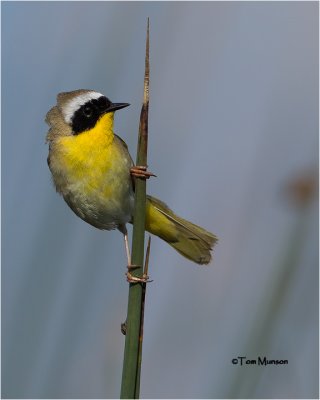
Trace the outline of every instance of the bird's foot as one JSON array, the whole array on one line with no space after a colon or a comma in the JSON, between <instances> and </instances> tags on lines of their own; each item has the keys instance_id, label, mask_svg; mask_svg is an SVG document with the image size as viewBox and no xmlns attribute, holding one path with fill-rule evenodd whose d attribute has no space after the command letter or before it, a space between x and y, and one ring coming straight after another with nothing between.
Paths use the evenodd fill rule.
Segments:
<instances>
[{"instance_id":1,"label":"bird's foot","mask_svg":"<svg viewBox=\"0 0 320 400\"><path fill-rule=\"evenodd\" d=\"M151 280L149 280L149 276L144 274L140 277L133 276L130 272L126 272L127 280L129 283L148 283L153 281Z\"/></svg>"},{"instance_id":2,"label":"bird's foot","mask_svg":"<svg viewBox=\"0 0 320 400\"><path fill-rule=\"evenodd\" d=\"M151 280L149 280L149 276L145 273L140 277L135 276L131 274L130 270L133 270L141 267L138 265L131 264L127 266L128 270L127 274L126 272L127 281L130 283L148 283L153 281Z\"/></svg>"},{"instance_id":3,"label":"bird's foot","mask_svg":"<svg viewBox=\"0 0 320 400\"><path fill-rule=\"evenodd\" d=\"M156 177L156 175L148 171L147 170L147 166L133 166L135 167L131 167L130 172L131 175L138 178L148 179L153 176L154 177Z\"/></svg>"}]
</instances>

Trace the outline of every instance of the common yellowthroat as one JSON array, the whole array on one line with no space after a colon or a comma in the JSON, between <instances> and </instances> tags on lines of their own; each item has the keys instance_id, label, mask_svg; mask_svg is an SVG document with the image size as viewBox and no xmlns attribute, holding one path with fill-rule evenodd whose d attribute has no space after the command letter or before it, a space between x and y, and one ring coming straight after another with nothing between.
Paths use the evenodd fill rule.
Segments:
<instances>
[{"instance_id":1,"label":"common yellowthroat","mask_svg":"<svg viewBox=\"0 0 320 400\"><path fill-rule=\"evenodd\" d=\"M113 103L102 94L92 90L82 90L60 93L57 97L57 104L47 113L46 121L50 128L46 137L49 147L48 163L56 189L76 215L94 227L105 230L117 229L124 234L129 265L130 259L126 224L132 221L134 202L134 176L145 173L139 169L135 167L125 142L113 132L114 118L114 112L129 105L125 103ZM211 259L211 251L217 240L216 236L200 227L179 217L173 213L165 203L151 196L147 196L146 213L146 230L164 240L185 257L199 264L208 264Z\"/></svg>"}]
</instances>

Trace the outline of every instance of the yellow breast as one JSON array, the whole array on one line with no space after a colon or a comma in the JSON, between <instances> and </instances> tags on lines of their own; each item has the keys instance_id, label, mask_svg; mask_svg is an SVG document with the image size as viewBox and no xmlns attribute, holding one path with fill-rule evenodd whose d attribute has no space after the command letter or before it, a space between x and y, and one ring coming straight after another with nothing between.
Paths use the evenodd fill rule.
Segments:
<instances>
[{"instance_id":1,"label":"yellow breast","mask_svg":"<svg viewBox=\"0 0 320 400\"><path fill-rule=\"evenodd\" d=\"M55 146L55 166L63 170L63 175L67 175L69 182L74 181L83 185L82 189L88 191L103 189L107 194L112 195L112 188L108 183L108 174L110 174L110 180L116 174L120 180L122 170L125 166L121 149L114 140L113 125L113 113L108 113L100 118L95 127L78 135L70 136L62 136L57 139ZM127 174L128 170L122 172Z\"/></svg>"},{"instance_id":2,"label":"yellow breast","mask_svg":"<svg viewBox=\"0 0 320 400\"><path fill-rule=\"evenodd\" d=\"M94 128L77 135L67 136L62 136L57 140L56 145L59 157L69 172L76 178L80 178L84 175L95 173L106 170L114 157L116 157L112 144L113 144L114 136L110 119L110 114L106 114L98 121Z\"/></svg>"},{"instance_id":3,"label":"yellow breast","mask_svg":"<svg viewBox=\"0 0 320 400\"><path fill-rule=\"evenodd\" d=\"M131 219L133 202L133 193L130 174L131 158L127 150L115 136L112 129L113 123L113 113L108 113L101 117L94 128L77 135L69 136L59 136L53 145L50 154L50 167L57 190L61 193L72 209L82 218L94 225L107 229L111 222L126 222Z\"/></svg>"}]
</instances>

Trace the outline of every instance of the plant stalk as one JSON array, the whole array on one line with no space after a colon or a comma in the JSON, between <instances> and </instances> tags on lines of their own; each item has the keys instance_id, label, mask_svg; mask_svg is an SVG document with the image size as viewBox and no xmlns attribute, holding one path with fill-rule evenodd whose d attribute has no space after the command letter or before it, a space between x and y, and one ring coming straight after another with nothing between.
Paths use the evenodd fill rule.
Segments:
<instances>
[{"instance_id":1,"label":"plant stalk","mask_svg":"<svg viewBox=\"0 0 320 400\"><path fill-rule=\"evenodd\" d=\"M126 334L122 378L121 391L120 398L127 398L132 399L139 398L140 380L140 373L142 342L143 322L144 297L143 293L145 284L139 283L130 283L129 290L126 329ZM143 273L144 255L145 222L146 206L146 180L143 178L136 178L135 183L135 203L133 221L132 252L131 263L138 266L134 269L132 275L138 277L142 277ZM148 125L149 91L149 20L148 18L146 45L143 106L141 110L136 165L141 166L147 166Z\"/></svg>"}]
</instances>

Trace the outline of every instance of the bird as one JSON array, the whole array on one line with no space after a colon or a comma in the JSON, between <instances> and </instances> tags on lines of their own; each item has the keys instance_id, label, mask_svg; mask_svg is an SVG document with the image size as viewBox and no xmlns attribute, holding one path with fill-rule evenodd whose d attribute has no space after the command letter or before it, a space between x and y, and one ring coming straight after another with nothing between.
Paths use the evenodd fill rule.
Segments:
<instances>
[{"instance_id":1,"label":"bird","mask_svg":"<svg viewBox=\"0 0 320 400\"><path fill-rule=\"evenodd\" d=\"M58 93L56 105L48 111L45 120L49 127L46 137L46 142L50 146L47 160L55 188L75 214L90 225L101 230L110 230L117 229L123 234L128 264L129 269L131 264L128 236L126 225L133 222L134 198L134 188L137 177L148 178L154 175L141 166L135 166L126 144L114 131L114 112L131 105L127 103L113 103L108 97L94 90L81 89L73 91ZM146 230L164 240L183 256L197 264L204 265L210 263L212 256L211 252L218 239L214 234L178 216L162 201L147 194L146 205ZM137 280L130 280L133 275L129 274L127 279L132 282Z\"/></svg>"}]
</instances>

